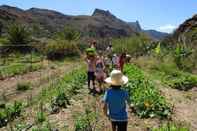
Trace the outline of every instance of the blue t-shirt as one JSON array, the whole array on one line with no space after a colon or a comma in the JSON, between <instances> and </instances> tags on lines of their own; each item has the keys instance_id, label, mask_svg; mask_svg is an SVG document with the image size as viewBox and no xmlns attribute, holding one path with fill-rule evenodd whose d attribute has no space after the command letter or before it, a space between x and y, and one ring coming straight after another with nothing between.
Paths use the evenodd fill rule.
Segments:
<instances>
[{"instance_id":1,"label":"blue t-shirt","mask_svg":"<svg viewBox=\"0 0 197 131\"><path fill-rule=\"evenodd\" d=\"M124 90L120 89L114 89L110 88L112 89L108 89L105 93L103 97L103 101L107 104L109 113L109 116L112 121L127 121L128 117L128 115L126 109L126 103L129 99L128 92Z\"/></svg>"}]
</instances>

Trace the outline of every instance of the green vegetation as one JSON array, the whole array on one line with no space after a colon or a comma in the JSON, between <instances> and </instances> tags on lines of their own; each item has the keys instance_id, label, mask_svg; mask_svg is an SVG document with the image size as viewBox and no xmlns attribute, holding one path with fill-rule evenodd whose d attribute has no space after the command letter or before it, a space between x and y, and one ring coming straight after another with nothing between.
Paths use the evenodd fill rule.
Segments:
<instances>
[{"instance_id":1,"label":"green vegetation","mask_svg":"<svg viewBox=\"0 0 197 131\"><path fill-rule=\"evenodd\" d=\"M75 42L71 42L66 40L52 40L50 41L49 41L46 47L46 54L48 59L53 60L60 60L66 57L70 57L79 56L80 54L79 50Z\"/></svg>"},{"instance_id":2,"label":"green vegetation","mask_svg":"<svg viewBox=\"0 0 197 131\"><path fill-rule=\"evenodd\" d=\"M0 108L0 128L7 125L8 122L12 121L18 117L20 116L21 112L23 107L21 102L19 102L15 101L14 104L6 104L4 107Z\"/></svg>"},{"instance_id":3,"label":"green vegetation","mask_svg":"<svg viewBox=\"0 0 197 131\"><path fill-rule=\"evenodd\" d=\"M52 113L58 113L61 107L62 108L66 108L68 104L69 106L70 104L69 98L64 94L66 93L59 91L58 95L56 95L58 96L54 98L51 103Z\"/></svg>"},{"instance_id":4,"label":"green vegetation","mask_svg":"<svg viewBox=\"0 0 197 131\"><path fill-rule=\"evenodd\" d=\"M72 25L69 25L65 26L63 31L62 32L58 32L56 35L56 37L57 39L68 40L69 42L79 40L80 36L81 35L79 31L78 31L72 27L70 26Z\"/></svg>"},{"instance_id":5,"label":"green vegetation","mask_svg":"<svg viewBox=\"0 0 197 131\"><path fill-rule=\"evenodd\" d=\"M167 103L164 97L162 96L161 95L154 85L151 80L147 79L144 75L144 74L140 69L133 65L127 65L125 69L125 71L127 75L129 78L129 82L126 88L128 91L130 96L130 100L132 103L134 107L135 112L141 117L159 117L164 118L170 116L171 112L170 106Z\"/></svg>"},{"instance_id":6,"label":"green vegetation","mask_svg":"<svg viewBox=\"0 0 197 131\"><path fill-rule=\"evenodd\" d=\"M167 85L173 88L179 89L180 90L184 90L186 91L196 86L197 86L197 76L189 74L190 73L179 72L181 71L177 72L179 71L175 72L177 71L173 71L169 73L164 75L162 79L163 82Z\"/></svg>"},{"instance_id":7,"label":"green vegetation","mask_svg":"<svg viewBox=\"0 0 197 131\"><path fill-rule=\"evenodd\" d=\"M26 45L28 44L30 39L29 38L29 33L25 26L22 26L18 24L14 24L10 26L8 32L8 36L9 44L14 45Z\"/></svg>"},{"instance_id":8,"label":"green vegetation","mask_svg":"<svg viewBox=\"0 0 197 131\"><path fill-rule=\"evenodd\" d=\"M31 64L33 65L29 64L15 63L16 64L12 64L8 66L1 66L0 69L0 79L4 79L5 78L10 77L21 74L24 74L28 72L35 71L42 68L42 65L40 63L36 64Z\"/></svg>"},{"instance_id":9,"label":"green vegetation","mask_svg":"<svg viewBox=\"0 0 197 131\"><path fill-rule=\"evenodd\" d=\"M96 120L96 114L95 112L88 109L87 110L86 108L85 113L80 114L77 118L75 122L75 131L90 131L94 130L95 126L94 128L94 123Z\"/></svg>"},{"instance_id":10,"label":"green vegetation","mask_svg":"<svg viewBox=\"0 0 197 131\"><path fill-rule=\"evenodd\" d=\"M178 123L168 122L170 123L164 124L160 127L158 128L154 128L150 131L190 131L189 128L184 125L180 123L176 124Z\"/></svg>"},{"instance_id":11,"label":"green vegetation","mask_svg":"<svg viewBox=\"0 0 197 131\"><path fill-rule=\"evenodd\" d=\"M150 46L152 45L150 39L144 35L142 33L140 36L125 38L115 39L112 41L113 47L115 53L120 53L125 52L132 55L133 56L140 56L147 53L149 49L153 47Z\"/></svg>"}]
</instances>

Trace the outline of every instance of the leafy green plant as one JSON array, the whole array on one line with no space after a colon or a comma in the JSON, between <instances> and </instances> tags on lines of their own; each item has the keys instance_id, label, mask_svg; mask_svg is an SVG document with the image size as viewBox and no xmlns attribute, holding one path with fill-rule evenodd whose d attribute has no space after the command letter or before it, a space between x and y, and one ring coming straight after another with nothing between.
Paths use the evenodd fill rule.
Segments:
<instances>
[{"instance_id":1,"label":"leafy green plant","mask_svg":"<svg viewBox=\"0 0 197 131\"><path fill-rule=\"evenodd\" d=\"M37 113L36 118L36 122L40 123L40 124L44 122L45 120L46 122L46 116L43 110L43 102L41 101L39 105L39 111Z\"/></svg>"},{"instance_id":2,"label":"leafy green plant","mask_svg":"<svg viewBox=\"0 0 197 131\"><path fill-rule=\"evenodd\" d=\"M25 91L30 89L31 88L30 83L24 82L20 83L17 83L17 90L20 91Z\"/></svg>"},{"instance_id":3,"label":"leafy green plant","mask_svg":"<svg viewBox=\"0 0 197 131\"><path fill-rule=\"evenodd\" d=\"M178 71L176 72L172 72L165 75L162 80L163 82L164 83L173 88L179 89L180 90L184 90L186 91L196 86L197 86L197 76L193 75L192 75L188 73L178 72Z\"/></svg>"},{"instance_id":4,"label":"leafy green plant","mask_svg":"<svg viewBox=\"0 0 197 131\"><path fill-rule=\"evenodd\" d=\"M159 128L154 128L150 131L189 131L189 128L181 124L173 123L169 122L166 124L161 125Z\"/></svg>"},{"instance_id":5,"label":"leafy green plant","mask_svg":"<svg viewBox=\"0 0 197 131\"><path fill-rule=\"evenodd\" d=\"M39 111L38 113L37 111L37 119L36 117L37 121L37 122L41 123L45 121L46 119L46 117L43 111Z\"/></svg>"},{"instance_id":6,"label":"leafy green plant","mask_svg":"<svg viewBox=\"0 0 197 131\"><path fill-rule=\"evenodd\" d=\"M54 98L51 103L52 113L56 113L59 112L60 108L67 108L67 105L70 105L70 100L69 102L68 95L67 97L63 91L59 91L58 95L56 95L58 96Z\"/></svg>"},{"instance_id":7,"label":"leafy green plant","mask_svg":"<svg viewBox=\"0 0 197 131\"><path fill-rule=\"evenodd\" d=\"M4 105L6 106L1 109L0 110L0 127L6 126L8 122L12 121L16 118L20 116L21 112L23 107L21 102L15 101L14 104L10 104Z\"/></svg>"},{"instance_id":8,"label":"leafy green plant","mask_svg":"<svg viewBox=\"0 0 197 131\"><path fill-rule=\"evenodd\" d=\"M32 129L32 131L51 131L56 130L51 128L51 124L47 121L45 122L44 122L40 125L37 127Z\"/></svg>"},{"instance_id":9,"label":"leafy green plant","mask_svg":"<svg viewBox=\"0 0 197 131\"><path fill-rule=\"evenodd\" d=\"M134 106L134 111L141 117L159 117L164 118L169 116L171 112L170 106L167 103L165 99L159 92L151 81L145 77L143 73L140 69L133 65L127 65L125 69L125 71L129 78L129 82L126 87L127 91L128 90L130 98L130 100Z\"/></svg>"},{"instance_id":10,"label":"leafy green plant","mask_svg":"<svg viewBox=\"0 0 197 131\"><path fill-rule=\"evenodd\" d=\"M92 131L94 127L93 126L93 125L96 120L96 114L88 109L86 109L85 113L78 116L77 120L75 122L75 131Z\"/></svg>"}]
</instances>

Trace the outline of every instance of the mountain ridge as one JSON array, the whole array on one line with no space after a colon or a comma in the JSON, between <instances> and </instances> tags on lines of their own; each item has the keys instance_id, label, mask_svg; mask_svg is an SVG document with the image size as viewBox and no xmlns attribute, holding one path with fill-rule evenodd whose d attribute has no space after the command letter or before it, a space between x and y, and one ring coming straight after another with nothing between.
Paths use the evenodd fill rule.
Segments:
<instances>
[{"instance_id":1,"label":"mountain ridge","mask_svg":"<svg viewBox=\"0 0 197 131\"><path fill-rule=\"evenodd\" d=\"M35 7L25 10L19 8L6 5L2 5L1 7L0 5L0 22L4 25L15 22L24 24L29 26L33 28L34 25L37 25L42 30L42 34L46 34L46 36L49 36L54 33L62 30L65 25L70 25L74 27L80 31L83 32L83 35L88 35L96 37L126 37L130 36L137 35L141 32L135 28L141 28L139 22L138 23L137 27L133 27L131 26L126 22L118 18L109 11L107 10L95 9L91 16L85 15L76 15L78 16L67 15L57 11L47 9L35 8Z\"/></svg>"}]
</instances>

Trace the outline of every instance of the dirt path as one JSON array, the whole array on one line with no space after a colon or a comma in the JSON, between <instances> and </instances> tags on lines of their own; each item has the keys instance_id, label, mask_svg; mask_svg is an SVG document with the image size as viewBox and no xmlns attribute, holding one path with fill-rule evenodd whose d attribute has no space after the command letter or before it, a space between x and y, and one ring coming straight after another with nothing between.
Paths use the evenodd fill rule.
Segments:
<instances>
[{"instance_id":1,"label":"dirt path","mask_svg":"<svg viewBox=\"0 0 197 131\"><path fill-rule=\"evenodd\" d=\"M42 69L34 72L32 72L22 75L10 78L0 81L0 93L2 97L8 101L19 100L23 100L23 99L28 97L37 95L37 94L43 89L39 87L42 87L46 85L50 83L48 82L51 81L62 76L63 74L71 69L72 69L78 65L78 62L72 62L65 64L62 66L56 68L52 68L48 67L46 69ZM18 82L29 82L31 86L31 89L26 91L17 91L17 86Z\"/></svg>"},{"instance_id":2,"label":"dirt path","mask_svg":"<svg viewBox=\"0 0 197 131\"><path fill-rule=\"evenodd\" d=\"M196 131L197 129L197 87L194 87L192 90L188 91L180 91L175 89L169 88L162 88L162 91L165 95L168 100L174 105L174 109L173 120L178 120L180 121L185 122L190 125L191 125L191 129L192 131Z\"/></svg>"},{"instance_id":3,"label":"dirt path","mask_svg":"<svg viewBox=\"0 0 197 131\"><path fill-rule=\"evenodd\" d=\"M80 114L86 110L84 109L88 107L86 106L90 106L91 108L95 108L95 112L96 112L98 116L98 120L96 124L96 130L94 131L111 131L111 124L107 117L103 115L102 109L101 96L96 96L96 97L89 94L88 95L88 91L87 86L80 91L80 94L76 95L71 101L72 105L67 109L65 109L61 111L57 114L51 115L49 116L50 122L54 124L60 131L65 131L65 125L66 125L69 131L74 131L74 119L76 115L76 114ZM159 120L157 119L141 119L133 113L130 110L129 113L129 118L128 127L128 131L147 131L148 129L149 128L159 124Z\"/></svg>"}]
</instances>

